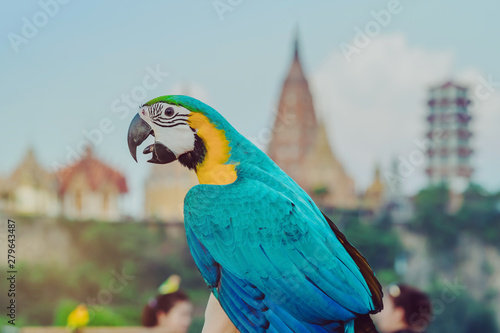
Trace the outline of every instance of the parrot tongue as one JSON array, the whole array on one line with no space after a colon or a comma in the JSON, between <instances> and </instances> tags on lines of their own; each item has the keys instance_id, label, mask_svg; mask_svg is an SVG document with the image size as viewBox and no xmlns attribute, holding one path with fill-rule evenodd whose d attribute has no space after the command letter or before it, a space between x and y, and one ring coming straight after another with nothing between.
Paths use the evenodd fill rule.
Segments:
<instances>
[{"instance_id":1,"label":"parrot tongue","mask_svg":"<svg viewBox=\"0 0 500 333\"><path fill-rule=\"evenodd\" d=\"M172 162L177 159L174 153L167 147L160 143L155 143L146 147L143 152L144 154L153 153L152 158L147 161L151 163L162 164L166 164Z\"/></svg>"}]
</instances>

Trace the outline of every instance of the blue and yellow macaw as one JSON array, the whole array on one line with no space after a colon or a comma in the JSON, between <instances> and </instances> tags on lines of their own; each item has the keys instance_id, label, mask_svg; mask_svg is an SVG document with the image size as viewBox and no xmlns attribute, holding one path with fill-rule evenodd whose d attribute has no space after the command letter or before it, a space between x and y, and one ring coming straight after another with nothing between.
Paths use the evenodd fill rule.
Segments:
<instances>
[{"instance_id":1,"label":"blue and yellow macaw","mask_svg":"<svg viewBox=\"0 0 500 333\"><path fill-rule=\"evenodd\" d=\"M379 312L382 307L382 294L381 287L365 259L346 239L331 220L322 213L308 195L264 153L238 132L216 110L189 96L170 95L156 98L143 105L131 123L128 134L129 151L137 162L136 149L150 134L155 137L154 143L145 148L144 153L152 153L151 163L169 163L177 160L183 165L196 172L200 184L191 188L185 198L184 211L187 240L194 259L204 279L226 313L240 332L377 332L368 314Z\"/></svg>"}]
</instances>

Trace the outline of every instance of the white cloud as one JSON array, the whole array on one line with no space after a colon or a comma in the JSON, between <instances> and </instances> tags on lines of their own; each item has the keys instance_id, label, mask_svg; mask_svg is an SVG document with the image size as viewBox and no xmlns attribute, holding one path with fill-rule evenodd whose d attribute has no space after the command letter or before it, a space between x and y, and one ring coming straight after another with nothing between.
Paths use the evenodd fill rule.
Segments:
<instances>
[{"instance_id":1,"label":"white cloud","mask_svg":"<svg viewBox=\"0 0 500 333\"><path fill-rule=\"evenodd\" d=\"M427 111L426 107L427 89L453 77L454 54L450 51L435 51L409 45L403 34L380 35L348 64L339 49L335 50L313 74L311 82L316 108L327 122L333 149L348 171L355 178L358 190L364 190L372 180L375 163L380 162L383 166L388 167L392 158L398 155L408 159L409 155L418 148L413 141L423 139L426 129L425 119ZM477 116L474 128L477 134L481 129L481 135L476 135L477 139L478 151L473 160L478 164L489 162L496 162L498 171L498 157L486 157L493 153L493 140L499 141L499 130L494 131L493 121L500 125L498 111L489 111ZM403 184L403 188L408 192L413 193L426 183L423 162ZM477 70L470 69L454 77L463 78L460 82L474 88L471 78L479 75ZM482 103L492 109L499 105L496 94ZM489 170L483 166L478 166L478 172Z\"/></svg>"}]
</instances>

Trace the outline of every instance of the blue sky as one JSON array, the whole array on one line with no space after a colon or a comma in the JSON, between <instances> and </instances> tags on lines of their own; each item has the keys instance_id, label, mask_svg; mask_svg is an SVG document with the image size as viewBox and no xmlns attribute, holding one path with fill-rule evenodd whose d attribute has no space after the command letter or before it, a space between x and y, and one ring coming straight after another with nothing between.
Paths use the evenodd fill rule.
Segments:
<instances>
[{"instance_id":1,"label":"blue sky","mask_svg":"<svg viewBox=\"0 0 500 333\"><path fill-rule=\"evenodd\" d=\"M357 121L349 122L348 115L362 121L355 108L362 104L384 113L385 105L376 106L373 92L381 89L399 103L390 105L395 115L405 109L419 111L397 118L399 122L414 118L415 124L414 140L422 130L426 86L450 77L467 78L473 85L478 76L500 80L498 35L500 3L493 1L469 2L417 0L399 2L401 11L372 39L372 43L349 63L339 55L341 42L352 43L356 27L362 29L374 19L371 12L386 9L391 1L373 1L362 4L344 1L300 1L224 0L220 2L235 5L220 18L212 0L121 2L117 1L95 2L73 0L59 6L57 13L15 52L9 39L12 33L22 36L23 16L31 23L42 7L38 1L7 2L0 13L1 35L0 71L3 83L0 92L3 125L0 134L0 174L5 176L13 170L29 146L33 146L41 162L49 169L65 164L68 151L77 149L86 138L82 131L93 132L105 118L112 130L102 135L95 149L99 157L126 174L132 192L125 200L128 213L139 214L142 207L142 184L148 170L144 157L137 165L130 157L126 143L126 131L135 111L131 105L124 108L130 113L123 120L115 110L117 106L125 106L122 95L140 91L149 68L168 73L140 102L131 101L137 105L157 96L167 94L179 85L194 83L209 102L246 136L255 137L261 129L272 123L282 81L289 65L295 26L299 24L302 61L314 87L319 86L312 94L328 94L329 83L320 77L337 78L350 84L350 92L337 98L343 105L316 103L330 125L332 146L361 191L370 182L375 162L388 167L390 156L405 155L412 149L412 136L401 140L396 127L405 127L400 124L389 126L391 115L380 116L385 122L369 124L371 132L363 131L354 146L344 133L356 131ZM479 116L477 131L487 133L477 140L476 179L491 190L500 189L500 159L492 148L500 143L500 137L487 125L498 119L497 90L484 104L486 117ZM406 100L391 94L392 90L411 81L412 76L441 63L442 73L419 78L418 85L406 85L416 93ZM407 191L412 194L424 183L422 169L408 182ZM395 65L402 59L390 57L395 53L416 61L407 71ZM380 151L369 146L373 137L386 137ZM387 76L390 70L398 71L397 75ZM381 81L372 86L367 83Z\"/></svg>"}]
</instances>

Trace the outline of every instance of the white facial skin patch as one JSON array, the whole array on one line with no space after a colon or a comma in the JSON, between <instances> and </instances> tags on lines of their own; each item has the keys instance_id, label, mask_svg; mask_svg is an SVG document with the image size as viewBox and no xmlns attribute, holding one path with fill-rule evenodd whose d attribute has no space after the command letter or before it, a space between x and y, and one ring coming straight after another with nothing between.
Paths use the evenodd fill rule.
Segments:
<instances>
[{"instance_id":1,"label":"white facial skin patch","mask_svg":"<svg viewBox=\"0 0 500 333\"><path fill-rule=\"evenodd\" d=\"M173 105L163 102L159 102L149 106L143 106L139 112L140 117L150 125L154 132L155 138L155 142L161 143L172 151L178 159L180 155L194 150L195 134L188 124L187 120L191 111L179 106Z\"/></svg>"}]
</instances>

